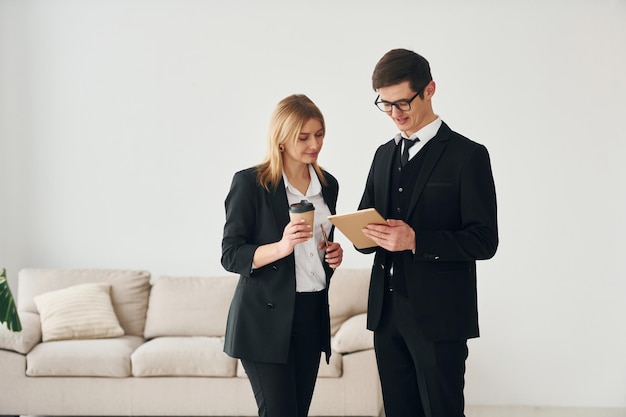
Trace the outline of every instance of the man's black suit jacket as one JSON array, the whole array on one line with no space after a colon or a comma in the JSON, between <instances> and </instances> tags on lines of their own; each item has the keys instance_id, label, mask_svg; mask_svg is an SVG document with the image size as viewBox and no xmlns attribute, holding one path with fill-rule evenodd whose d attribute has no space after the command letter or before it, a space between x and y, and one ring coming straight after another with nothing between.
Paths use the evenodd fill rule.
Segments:
<instances>
[{"instance_id":1,"label":"man's black suit jacket","mask_svg":"<svg viewBox=\"0 0 626 417\"><path fill-rule=\"evenodd\" d=\"M426 153L421 171L415 179L405 222L414 229L416 241L415 255L410 251L402 252L407 290L415 320L428 339L437 341L466 339L479 336L475 260L491 258L495 254L498 243L496 196L489 155L486 148L451 130L443 123L429 146L423 149ZM378 147L372 163L359 209L375 207L385 218L389 212L390 194L390 176L396 154L396 142L392 140ZM370 330L376 330L380 320L385 288L385 250L378 247L360 250L365 253L376 252L372 269L369 295L367 325Z\"/></svg>"},{"instance_id":2,"label":"man's black suit jacket","mask_svg":"<svg viewBox=\"0 0 626 417\"><path fill-rule=\"evenodd\" d=\"M259 362L286 363L289 349L296 290L295 259L293 254L262 267L252 270L253 255L258 246L279 241L282 237L284 228L289 221L288 202L284 183L282 179L276 188L268 191L257 182L257 168L249 168L235 174L225 203L226 215L222 244L222 264L225 269L241 275L230 307L226 329L224 350L229 356ZM327 186L322 185L322 195L331 213L335 215L338 192L338 181L324 170ZM327 308L322 322L326 328L322 349L328 358L330 354L330 321ZM323 261L328 289L333 270ZM328 235L333 240L334 229Z\"/></svg>"}]
</instances>

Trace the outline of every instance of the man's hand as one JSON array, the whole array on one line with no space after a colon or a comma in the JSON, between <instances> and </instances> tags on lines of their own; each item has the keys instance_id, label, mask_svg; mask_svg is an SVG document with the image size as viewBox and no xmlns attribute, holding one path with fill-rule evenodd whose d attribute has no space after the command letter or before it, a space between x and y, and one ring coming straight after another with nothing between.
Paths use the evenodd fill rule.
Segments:
<instances>
[{"instance_id":1,"label":"man's hand","mask_svg":"<svg viewBox=\"0 0 626 417\"><path fill-rule=\"evenodd\" d=\"M396 252L406 250L415 251L415 231L407 224L403 220L389 219L386 225L376 224L369 224L363 229L363 233L374 241L379 246L391 252Z\"/></svg>"}]
</instances>

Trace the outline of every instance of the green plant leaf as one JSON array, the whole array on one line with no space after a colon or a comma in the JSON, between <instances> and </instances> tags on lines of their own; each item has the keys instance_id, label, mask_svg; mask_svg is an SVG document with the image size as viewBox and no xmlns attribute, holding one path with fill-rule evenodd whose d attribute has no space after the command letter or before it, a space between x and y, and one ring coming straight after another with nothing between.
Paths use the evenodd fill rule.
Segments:
<instances>
[{"instance_id":1,"label":"green plant leaf","mask_svg":"<svg viewBox=\"0 0 626 417\"><path fill-rule=\"evenodd\" d=\"M12 294L11 293L6 277L6 271L3 267L0 277L0 324L5 323L10 331L20 332L22 329L19 317Z\"/></svg>"}]
</instances>

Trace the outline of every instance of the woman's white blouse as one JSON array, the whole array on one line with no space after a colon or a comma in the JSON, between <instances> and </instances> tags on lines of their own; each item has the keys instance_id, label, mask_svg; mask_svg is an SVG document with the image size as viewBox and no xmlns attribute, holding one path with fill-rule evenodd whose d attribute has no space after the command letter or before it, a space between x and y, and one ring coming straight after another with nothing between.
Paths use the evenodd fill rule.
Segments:
<instances>
[{"instance_id":1,"label":"woman's white blouse","mask_svg":"<svg viewBox=\"0 0 626 417\"><path fill-rule=\"evenodd\" d=\"M320 291L326 288L326 280L325 271L322 264L325 254L325 249L319 250L317 248L324 240L320 226L321 224L328 234L331 228L331 222L327 219L331 213L323 198L321 184L313 167L309 165L310 176L311 180L305 196L289 183L283 172L283 177L286 189L287 198L290 205L305 199L314 205L315 210L313 232L313 238L294 247L294 252L296 268L296 292L315 292Z\"/></svg>"}]
</instances>

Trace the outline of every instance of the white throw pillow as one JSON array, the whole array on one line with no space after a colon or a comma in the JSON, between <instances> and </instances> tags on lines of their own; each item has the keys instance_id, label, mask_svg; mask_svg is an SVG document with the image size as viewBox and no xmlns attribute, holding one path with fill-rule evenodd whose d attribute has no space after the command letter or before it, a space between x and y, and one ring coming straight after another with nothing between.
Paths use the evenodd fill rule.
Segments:
<instances>
[{"instance_id":1,"label":"white throw pillow","mask_svg":"<svg viewBox=\"0 0 626 417\"><path fill-rule=\"evenodd\" d=\"M355 315L367 312L368 295L370 278L370 271L367 269L344 269L343 267L338 269L333 275L329 289L330 320L331 322L331 335L335 335L342 323Z\"/></svg>"},{"instance_id":2,"label":"white throw pillow","mask_svg":"<svg viewBox=\"0 0 626 417\"><path fill-rule=\"evenodd\" d=\"M19 271L17 302L20 312L27 311L34 313L39 313L33 298L39 295L49 292L87 283L105 283L111 285L110 294L112 304L117 318L126 335L143 336L150 285L151 274L147 271L107 269L30 269L26 268Z\"/></svg>"},{"instance_id":3,"label":"white throw pillow","mask_svg":"<svg viewBox=\"0 0 626 417\"><path fill-rule=\"evenodd\" d=\"M344 354L351 353L363 350L373 349L373 332L366 328L367 316L365 312L354 316L345 321L341 326L331 341L332 350Z\"/></svg>"},{"instance_id":4,"label":"white throw pillow","mask_svg":"<svg viewBox=\"0 0 626 417\"><path fill-rule=\"evenodd\" d=\"M41 317L42 337L43 342L48 341L70 339L88 339L118 337L124 334L113 309L110 296L110 284L102 283L88 283L68 287L63 289L45 293L35 297L34 301Z\"/></svg>"}]
</instances>

